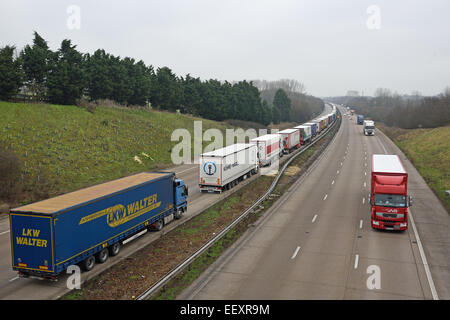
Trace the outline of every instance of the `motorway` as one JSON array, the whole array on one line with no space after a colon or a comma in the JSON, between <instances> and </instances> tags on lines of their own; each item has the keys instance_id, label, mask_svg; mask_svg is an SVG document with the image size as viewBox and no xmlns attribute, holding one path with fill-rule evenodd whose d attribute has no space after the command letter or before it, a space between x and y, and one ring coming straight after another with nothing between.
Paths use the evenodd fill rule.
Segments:
<instances>
[{"instance_id":1,"label":"motorway","mask_svg":"<svg viewBox=\"0 0 450 320\"><path fill-rule=\"evenodd\" d=\"M98 275L115 264L121 261L176 227L194 217L216 203L243 187L258 176L258 174L242 182L234 188L222 194L201 194L198 184L198 164L185 164L164 170L174 172L178 177L184 180L189 189L188 204L188 211L184 215L182 219L174 221L166 226L161 232L150 232L144 231L137 235L135 239L127 243L123 246L119 255L110 258L103 264L97 264L92 271L80 274L82 283ZM9 226L9 219L0 219L0 300L19 299L57 299L69 291L66 284L69 275L65 274L61 274L57 282L53 282L30 278L19 278L16 272L12 270L11 265L10 237ZM331 108L327 103L324 110L320 116L327 114L331 112Z\"/></svg>"},{"instance_id":2,"label":"motorway","mask_svg":"<svg viewBox=\"0 0 450 320\"><path fill-rule=\"evenodd\" d=\"M192 284L177 298L190 300L211 299L238 300L273 299L450 299L450 219L448 213L404 154L383 134L378 130L374 136L363 136L361 125L357 125L355 116L350 118L346 115L334 140L315 163L265 214L255 225L251 228ZM371 228L369 208L367 200L370 189L371 158L373 154L398 154L409 174L408 191L415 203L410 207L409 228L404 232L375 231Z\"/></svg>"}]
</instances>

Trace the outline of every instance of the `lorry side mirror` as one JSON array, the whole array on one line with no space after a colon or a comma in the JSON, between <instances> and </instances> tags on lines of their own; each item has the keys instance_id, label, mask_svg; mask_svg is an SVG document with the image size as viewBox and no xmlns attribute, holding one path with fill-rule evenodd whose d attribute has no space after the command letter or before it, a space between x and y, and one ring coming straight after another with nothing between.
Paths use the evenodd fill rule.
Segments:
<instances>
[{"instance_id":1,"label":"lorry side mirror","mask_svg":"<svg viewBox=\"0 0 450 320\"><path fill-rule=\"evenodd\" d=\"M408 196L409 206L409 207L413 205L413 200L411 196Z\"/></svg>"},{"instance_id":2,"label":"lorry side mirror","mask_svg":"<svg viewBox=\"0 0 450 320\"><path fill-rule=\"evenodd\" d=\"M369 192L368 199L368 203L371 203L371 195Z\"/></svg>"},{"instance_id":3,"label":"lorry side mirror","mask_svg":"<svg viewBox=\"0 0 450 320\"><path fill-rule=\"evenodd\" d=\"M185 191L187 197L188 195L188 188L189 187L185 186Z\"/></svg>"}]
</instances>

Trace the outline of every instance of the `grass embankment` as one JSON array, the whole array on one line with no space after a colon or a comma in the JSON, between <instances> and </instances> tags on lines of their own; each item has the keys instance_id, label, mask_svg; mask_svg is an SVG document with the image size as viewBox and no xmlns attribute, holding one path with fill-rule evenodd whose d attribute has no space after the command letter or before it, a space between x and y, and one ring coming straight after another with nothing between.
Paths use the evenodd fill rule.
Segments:
<instances>
[{"instance_id":1,"label":"grass embankment","mask_svg":"<svg viewBox=\"0 0 450 320\"><path fill-rule=\"evenodd\" d=\"M441 201L448 212L450 212L450 197L445 195L445 190L450 190L450 126L434 128L435 129L412 129L408 130L383 126L378 126L383 132L391 138L394 142L405 154L412 162L428 184Z\"/></svg>"},{"instance_id":2,"label":"grass embankment","mask_svg":"<svg viewBox=\"0 0 450 320\"><path fill-rule=\"evenodd\" d=\"M173 166L171 159L171 149L179 142L170 142L172 133L177 128L187 129L191 135L191 143L193 147L194 131L194 121L202 120L202 129L216 128L222 131L233 126L231 125L180 114L139 109L103 107L97 107L93 113L75 106L13 103L0 102L0 144L18 155L20 159L22 192L12 201L12 205L27 203L129 175L138 172L161 169ZM140 162L135 160L136 155Z\"/></svg>"},{"instance_id":3,"label":"grass embankment","mask_svg":"<svg viewBox=\"0 0 450 320\"><path fill-rule=\"evenodd\" d=\"M143 292L189 256L220 231L264 194L273 181L274 177L268 176L261 176L214 206L171 231L149 245L107 270L97 277L86 282L80 290L74 290L66 295L61 299L80 299L87 300L110 299L133 299ZM181 272L151 299L174 299L186 288L231 245L275 202L278 197L292 185L320 153L333 136L329 135L314 146L295 159L281 179L273 193L261 204L257 210L250 214L185 269Z\"/></svg>"}]
</instances>

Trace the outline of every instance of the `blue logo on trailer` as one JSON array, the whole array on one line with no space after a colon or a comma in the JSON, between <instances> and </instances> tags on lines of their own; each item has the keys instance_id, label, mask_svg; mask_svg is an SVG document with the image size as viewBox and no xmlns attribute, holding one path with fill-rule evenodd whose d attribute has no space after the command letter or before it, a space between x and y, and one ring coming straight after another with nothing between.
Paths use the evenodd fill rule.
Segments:
<instances>
[{"instance_id":1,"label":"blue logo on trailer","mask_svg":"<svg viewBox=\"0 0 450 320\"><path fill-rule=\"evenodd\" d=\"M203 167L203 171L208 175L213 175L215 174L217 169L215 163L211 162L206 162Z\"/></svg>"}]
</instances>

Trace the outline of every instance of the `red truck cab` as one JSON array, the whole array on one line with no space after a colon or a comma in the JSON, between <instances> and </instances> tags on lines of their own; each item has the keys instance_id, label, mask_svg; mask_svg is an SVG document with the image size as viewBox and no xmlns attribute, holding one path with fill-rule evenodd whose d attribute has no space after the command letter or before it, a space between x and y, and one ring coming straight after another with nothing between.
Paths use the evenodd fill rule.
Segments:
<instances>
[{"instance_id":1,"label":"red truck cab","mask_svg":"<svg viewBox=\"0 0 450 320\"><path fill-rule=\"evenodd\" d=\"M375 154L372 159L371 190L369 197L369 202L371 206L371 224L374 229L395 230L406 230L408 226L408 207L410 206L411 200L407 193L407 185L408 175L397 155L379 155Z\"/></svg>"}]
</instances>

